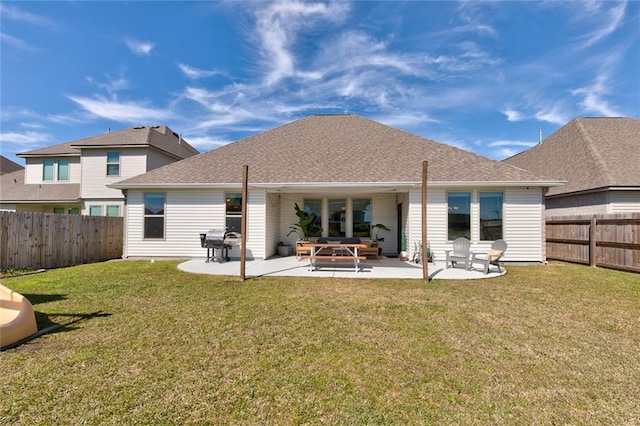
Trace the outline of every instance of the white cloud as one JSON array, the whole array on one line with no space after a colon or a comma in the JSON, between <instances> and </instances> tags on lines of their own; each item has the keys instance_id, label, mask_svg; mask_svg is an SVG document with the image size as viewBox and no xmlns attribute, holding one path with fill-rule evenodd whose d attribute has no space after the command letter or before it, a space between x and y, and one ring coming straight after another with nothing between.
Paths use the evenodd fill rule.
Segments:
<instances>
[{"instance_id":1,"label":"white cloud","mask_svg":"<svg viewBox=\"0 0 640 426\"><path fill-rule=\"evenodd\" d=\"M31 146L46 143L51 141L52 139L50 135L46 133L35 131L27 131L22 133L16 132L6 132L0 133L0 142Z\"/></svg>"},{"instance_id":2,"label":"white cloud","mask_svg":"<svg viewBox=\"0 0 640 426\"><path fill-rule=\"evenodd\" d=\"M181 63L177 65L179 68L188 78L195 79L207 78L213 76L223 74L219 71L215 70L204 70L200 69Z\"/></svg>"},{"instance_id":3,"label":"white cloud","mask_svg":"<svg viewBox=\"0 0 640 426\"><path fill-rule=\"evenodd\" d=\"M39 49L29 44L23 40L12 36L5 33L0 33L0 41L21 49L29 51L35 51Z\"/></svg>"},{"instance_id":4,"label":"white cloud","mask_svg":"<svg viewBox=\"0 0 640 426\"><path fill-rule=\"evenodd\" d=\"M133 53L141 55L149 55L154 46L154 44L150 42L145 42L130 38L125 40L125 43Z\"/></svg>"},{"instance_id":5,"label":"white cloud","mask_svg":"<svg viewBox=\"0 0 640 426\"><path fill-rule=\"evenodd\" d=\"M548 106L542 107L539 110L535 112L534 117L538 120L560 125L563 125L570 121L572 117L568 113L567 115L567 110L558 106L550 105L552 106Z\"/></svg>"},{"instance_id":6,"label":"white cloud","mask_svg":"<svg viewBox=\"0 0 640 426\"><path fill-rule=\"evenodd\" d=\"M433 123L439 121L434 119L424 112L410 111L401 111L403 112L390 113L386 115L380 115L372 116L371 119L382 123L392 127L405 128L412 128L419 127L428 122Z\"/></svg>"},{"instance_id":7,"label":"white cloud","mask_svg":"<svg viewBox=\"0 0 640 426\"><path fill-rule=\"evenodd\" d=\"M624 115L608 102L605 98L610 92L608 85L608 76L606 73L602 73L597 76L595 81L590 85L573 90L572 93L575 96L582 96L582 100L579 104L586 113L594 113L605 116L622 116Z\"/></svg>"},{"instance_id":8,"label":"white cloud","mask_svg":"<svg viewBox=\"0 0 640 426\"><path fill-rule=\"evenodd\" d=\"M0 15L11 20L44 27L55 27L55 23L48 17L31 13L18 8L13 5L9 5L6 3L0 3Z\"/></svg>"},{"instance_id":9,"label":"white cloud","mask_svg":"<svg viewBox=\"0 0 640 426\"><path fill-rule=\"evenodd\" d=\"M512 122L516 122L525 120L526 118L522 113L511 108L506 108L501 111L505 116L506 116L508 121Z\"/></svg>"},{"instance_id":10,"label":"white cloud","mask_svg":"<svg viewBox=\"0 0 640 426\"><path fill-rule=\"evenodd\" d=\"M84 97L70 96L66 97L76 103L86 111L96 116L119 122L136 124L147 123L157 123L174 117L173 113L167 110L150 108L138 103L132 102L125 102L99 97L93 99Z\"/></svg>"},{"instance_id":11,"label":"white cloud","mask_svg":"<svg viewBox=\"0 0 640 426\"><path fill-rule=\"evenodd\" d=\"M497 160L500 160L511 157L523 151L525 151L524 150L512 148L502 148L502 149L491 151L490 154L491 158L493 158Z\"/></svg>"},{"instance_id":12,"label":"white cloud","mask_svg":"<svg viewBox=\"0 0 640 426\"><path fill-rule=\"evenodd\" d=\"M584 41L581 47L585 48L589 47L597 43L601 40L607 37L617 30L623 20L626 9L626 2L580 2L580 7L587 3L592 3L590 8L586 9L589 10L594 11L593 18L598 26L597 28L582 37ZM604 11L601 8L611 6L608 10Z\"/></svg>"},{"instance_id":13,"label":"white cloud","mask_svg":"<svg viewBox=\"0 0 640 426\"><path fill-rule=\"evenodd\" d=\"M125 77L122 71L119 76L116 77L106 76L106 82L97 82L94 78L90 77L86 77L87 81L110 94L113 94L119 91L126 89L130 87L130 81Z\"/></svg>"},{"instance_id":14,"label":"white cloud","mask_svg":"<svg viewBox=\"0 0 640 426\"><path fill-rule=\"evenodd\" d=\"M184 138L189 144L193 146L201 152L205 152L225 145L233 141L221 139L209 136L189 136Z\"/></svg>"},{"instance_id":15,"label":"white cloud","mask_svg":"<svg viewBox=\"0 0 640 426\"><path fill-rule=\"evenodd\" d=\"M536 146L537 142L526 141L512 140L498 140L490 142L485 145L492 147L529 147Z\"/></svg>"},{"instance_id":16,"label":"white cloud","mask_svg":"<svg viewBox=\"0 0 640 426\"><path fill-rule=\"evenodd\" d=\"M292 51L300 31L312 28L322 22L336 22L341 20L349 10L349 4L342 2L316 3L296 1L280 1L269 4L265 8L265 3L259 2L255 12L256 24L253 36L260 50L259 54L264 66L267 71L264 80L266 85L272 85L285 78L297 75L296 61ZM300 75L308 77L315 75L304 72Z\"/></svg>"}]
</instances>

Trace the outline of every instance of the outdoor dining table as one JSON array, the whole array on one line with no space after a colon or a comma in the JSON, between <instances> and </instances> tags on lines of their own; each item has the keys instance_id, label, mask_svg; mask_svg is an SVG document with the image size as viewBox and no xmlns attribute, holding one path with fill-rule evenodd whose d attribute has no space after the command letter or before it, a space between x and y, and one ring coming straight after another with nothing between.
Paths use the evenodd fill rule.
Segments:
<instances>
[{"instance_id":1,"label":"outdoor dining table","mask_svg":"<svg viewBox=\"0 0 640 426\"><path fill-rule=\"evenodd\" d=\"M355 243L310 243L305 245L310 248L310 255L301 257L304 259L309 259L309 271L313 271L319 269L319 263L341 262L345 261L349 262L353 262L356 273L360 271L360 261L366 259L366 256L359 255L359 249L366 248L367 244Z\"/></svg>"}]
</instances>

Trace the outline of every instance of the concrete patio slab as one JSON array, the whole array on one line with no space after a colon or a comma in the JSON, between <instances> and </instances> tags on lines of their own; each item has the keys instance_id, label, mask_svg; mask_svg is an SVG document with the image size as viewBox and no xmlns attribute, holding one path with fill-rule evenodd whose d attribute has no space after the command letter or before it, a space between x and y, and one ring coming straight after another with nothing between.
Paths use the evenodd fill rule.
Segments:
<instances>
[{"instance_id":1,"label":"concrete patio slab","mask_svg":"<svg viewBox=\"0 0 640 426\"><path fill-rule=\"evenodd\" d=\"M361 270L356 273L352 264L342 264L322 263L318 270L310 271L308 261L297 260L295 256L287 256L285 257L275 257L267 259L247 260L245 266L246 276L280 276L313 277L356 278L387 278L422 279L422 266L394 258L383 258L378 261L367 261L361 263ZM506 270L502 267L502 272L498 273L497 268L492 266L488 274L484 274L480 264L474 269L468 271L461 268L450 268L446 269L443 261L428 264L429 275L431 279L456 279L461 280L491 278L505 274ZM240 260L234 260L222 263L214 262L206 263L205 258L194 258L178 265L179 269L186 272L202 274L240 276Z\"/></svg>"}]
</instances>

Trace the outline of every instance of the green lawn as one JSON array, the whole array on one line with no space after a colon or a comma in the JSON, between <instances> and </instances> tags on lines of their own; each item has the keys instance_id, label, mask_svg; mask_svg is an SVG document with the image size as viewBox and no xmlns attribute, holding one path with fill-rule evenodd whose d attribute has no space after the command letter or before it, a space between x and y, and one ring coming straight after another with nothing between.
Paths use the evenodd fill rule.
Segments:
<instances>
[{"instance_id":1,"label":"green lawn","mask_svg":"<svg viewBox=\"0 0 640 426\"><path fill-rule=\"evenodd\" d=\"M0 423L25 425L132 424L570 424L640 424L640 275L568 264L510 268L503 278L467 281L437 281L292 278L257 278L241 282L237 278L194 275L177 271L176 262L119 261L54 270L39 274L3 279L3 284L26 295L36 307L40 329L57 322L70 325L18 348L0 353Z\"/></svg>"}]
</instances>

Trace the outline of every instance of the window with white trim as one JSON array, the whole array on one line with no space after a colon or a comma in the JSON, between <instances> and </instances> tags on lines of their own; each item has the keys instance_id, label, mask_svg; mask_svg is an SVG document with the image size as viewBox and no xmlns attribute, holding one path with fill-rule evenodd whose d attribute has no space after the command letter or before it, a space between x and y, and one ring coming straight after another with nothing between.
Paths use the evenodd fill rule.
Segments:
<instances>
[{"instance_id":1,"label":"window with white trim","mask_svg":"<svg viewBox=\"0 0 640 426\"><path fill-rule=\"evenodd\" d=\"M493 241L503 238L503 192L479 192L480 216L480 241Z\"/></svg>"},{"instance_id":2,"label":"window with white trim","mask_svg":"<svg viewBox=\"0 0 640 426\"><path fill-rule=\"evenodd\" d=\"M227 231L232 232L241 232L242 208L242 193L226 193L225 196L226 201L225 218L225 224Z\"/></svg>"},{"instance_id":3,"label":"window with white trim","mask_svg":"<svg viewBox=\"0 0 640 426\"><path fill-rule=\"evenodd\" d=\"M447 240L454 240L460 237L465 237L470 240L471 238L471 192L448 192L447 195L448 210L447 233Z\"/></svg>"},{"instance_id":4,"label":"window with white trim","mask_svg":"<svg viewBox=\"0 0 640 426\"><path fill-rule=\"evenodd\" d=\"M144 193L144 239L164 239L165 217L165 204L166 194L162 193Z\"/></svg>"},{"instance_id":5,"label":"window with white trim","mask_svg":"<svg viewBox=\"0 0 640 426\"><path fill-rule=\"evenodd\" d=\"M115 217L119 217L120 215L120 206L118 205L107 205L106 208L106 216Z\"/></svg>"},{"instance_id":6,"label":"window with white trim","mask_svg":"<svg viewBox=\"0 0 640 426\"><path fill-rule=\"evenodd\" d=\"M90 205L89 208L89 215L92 216L102 216L102 205Z\"/></svg>"},{"instance_id":7,"label":"window with white trim","mask_svg":"<svg viewBox=\"0 0 640 426\"><path fill-rule=\"evenodd\" d=\"M106 172L107 176L120 176L120 152L113 151L111 152L107 152L106 159L106 168L107 166Z\"/></svg>"},{"instance_id":8,"label":"window with white trim","mask_svg":"<svg viewBox=\"0 0 640 426\"><path fill-rule=\"evenodd\" d=\"M43 161L43 181L53 181L54 179L54 160L50 159L46 159L44 160Z\"/></svg>"}]
</instances>

